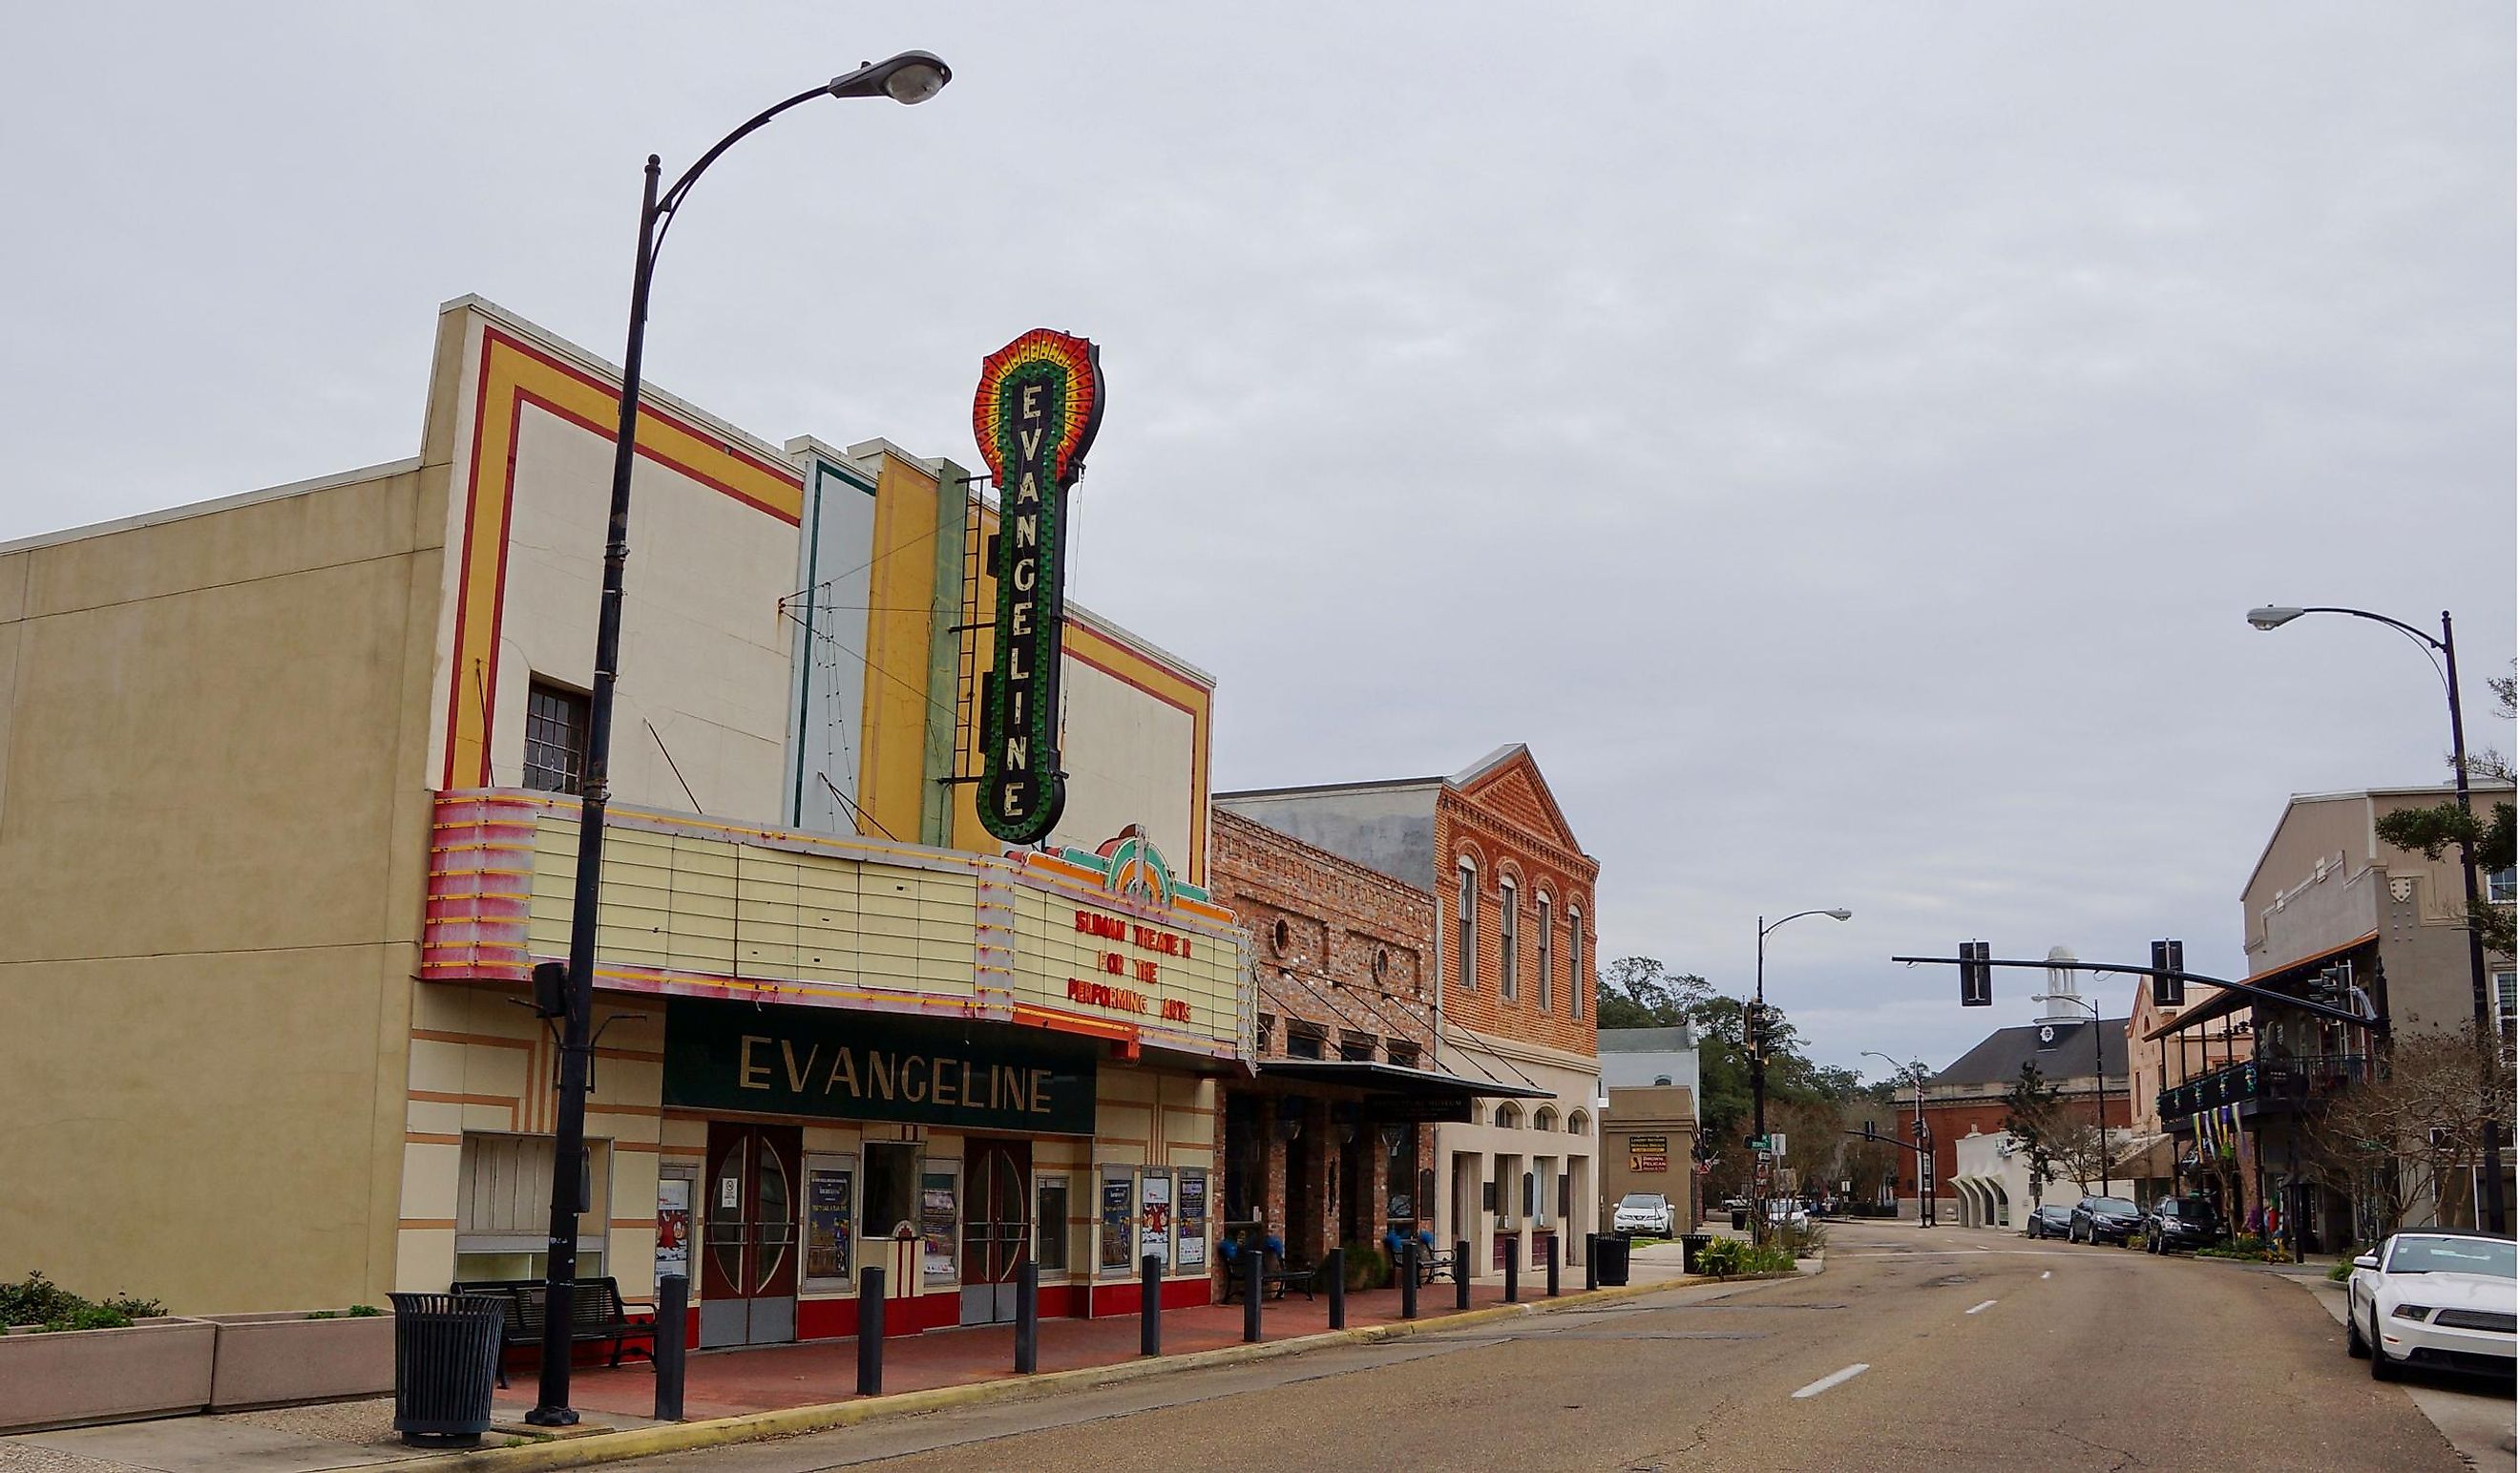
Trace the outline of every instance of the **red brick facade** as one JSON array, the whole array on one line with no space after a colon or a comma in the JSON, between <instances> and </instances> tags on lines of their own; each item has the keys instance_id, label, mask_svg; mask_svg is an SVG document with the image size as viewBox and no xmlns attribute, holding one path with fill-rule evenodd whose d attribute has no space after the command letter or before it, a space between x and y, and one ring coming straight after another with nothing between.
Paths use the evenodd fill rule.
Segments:
<instances>
[{"instance_id":1,"label":"red brick facade","mask_svg":"<svg viewBox=\"0 0 2520 1473\"><path fill-rule=\"evenodd\" d=\"M1438 794L1434 827L1446 970L1444 1004L1448 1020L1486 1034L1587 1054L1597 1053L1594 986L1594 897L1599 866L1580 848L1528 753L1518 749L1497 766ZM1476 968L1465 984L1459 961L1460 899L1464 860L1474 875ZM1506 900L1513 901L1513 966L1508 978ZM1550 975L1540 974L1544 955Z\"/></svg>"},{"instance_id":2,"label":"red brick facade","mask_svg":"<svg viewBox=\"0 0 2520 1473\"><path fill-rule=\"evenodd\" d=\"M1260 1013L1256 1058L1355 1057L1422 1068L1431 1060L1433 899L1425 892L1220 808L1212 811L1209 890L1250 933ZM1353 1093L1261 1082L1247 1087L1229 1084L1216 1168L1221 1209L1232 1222L1258 1208L1284 1239L1290 1261L1312 1263L1337 1243L1378 1240L1395 1191L1390 1178L1395 1146L1409 1180L1397 1186L1416 1214L1419 1174L1431 1166L1431 1127L1385 1127Z\"/></svg>"},{"instance_id":3,"label":"red brick facade","mask_svg":"<svg viewBox=\"0 0 2520 1473\"><path fill-rule=\"evenodd\" d=\"M1943 1194L1949 1195L1951 1179L1957 1174L1957 1142L1974 1130L1985 1136L2002 1132L2007 1109L2000 1094L1994 1098L1944 1101L1927 1098L1923 1113L1934 1136L1936 1180ZM2131 1125L2130 1100L2123 1082L2112 1079L2105 1118L2110 1129L2126 1129ZM2071 1119L2089 1125L2092 1111L2092 1094L2087 1077L2079 1091L2067 1088L2061 1105ZM1912 1153L1899 1175L1902 1195L1913 1193ZM1898 1130L1906 1134L1914 1115L1911 1103L1898 1118Z\"/></svg>"}]
</instances>

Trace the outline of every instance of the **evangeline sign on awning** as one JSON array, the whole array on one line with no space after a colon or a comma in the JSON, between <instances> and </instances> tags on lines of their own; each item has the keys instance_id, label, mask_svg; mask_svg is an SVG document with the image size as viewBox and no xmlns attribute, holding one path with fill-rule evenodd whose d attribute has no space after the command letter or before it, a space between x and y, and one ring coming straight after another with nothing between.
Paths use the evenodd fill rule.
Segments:
<instances>
[{"instance_id":1,"label":"evangeline sign on awning","mask_svg":"<svg viewBox=\"0 0 2520 1473\"><path fill-rule=\"evenodd\" d=\"M668 1001L662 1085L664 1105L720 1111L915 1123L968 1130L1090 1136L1094 1133L1097 1046L1046 1031L992 1023L912 1019L876 1013L673 999Z\"/></svg>"}]
</instances>

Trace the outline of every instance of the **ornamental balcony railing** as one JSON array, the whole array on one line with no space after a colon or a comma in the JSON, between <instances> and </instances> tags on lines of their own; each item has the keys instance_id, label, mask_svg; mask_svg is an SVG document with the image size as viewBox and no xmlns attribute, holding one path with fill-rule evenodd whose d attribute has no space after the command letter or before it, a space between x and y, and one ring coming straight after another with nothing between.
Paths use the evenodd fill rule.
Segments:
<instances>
[{"instance_id":1,"label":"ornamental balcony railing","mask_svg":"<svg viewBox=\"0 0 2520 1473\"><path fill-rule=\"evenodd\" d=\"M2159 1092L2157 1106L2162 1119L2175 1122L2220 1106L2255 1102L2261 1111L2299 1107L2363 1080L2367 1061L2362 1054L2317 1054L2242 1061Z\"/></svg>"}]
</instances>

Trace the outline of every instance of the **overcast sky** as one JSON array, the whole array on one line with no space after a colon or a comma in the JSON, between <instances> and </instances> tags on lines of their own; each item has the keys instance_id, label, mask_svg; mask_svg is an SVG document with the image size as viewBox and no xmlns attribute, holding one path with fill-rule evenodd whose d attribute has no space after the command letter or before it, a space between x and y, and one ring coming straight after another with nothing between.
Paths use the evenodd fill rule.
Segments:
<instances>
[{"instance_id":1,"label":"overcast sky","mask_svg":"<svg viewBox=\"0 0 2520 1473\"><path fill-rule=\"evenodd\" d=\"M1996 1010L1961 1012L1953 974L1884 960L1983 936L2002 954L2137 960L2168 934L2208 973L2241 965L2238 893L2288 794L2445 777L2441 686L2391 631L2334 618L2255 634L2240 615L2259 602L2358 604L2417 622L2458 613L2472 727L2508 747L2482 682L2512 657L2514 614L2514 19L2509 3L1401 6L78 5L22 11L0 68L9 167L0 540L414 454L437 302L472 291L617 358L642 158L679 166L755 110L862 60L921 45L958 73L929 106L819 103L743 143L697 192L663 257L648 355L651 380L768 438L888 439L975 465L968 409L980 356L1036 324L1102 342L1111 398L1082 497L1072 596L1218 675L1219 788L1452 772L1508 740L1529 742L1601 872L1599 955L1646 954L1746 991L1758 915L1846 905L1772 937L1770 990L1831 1062L1871 1048L1946 1065L1990 1026L2031 1018L2027 974L2000 975Z\"/></svg>"}]
</instances>

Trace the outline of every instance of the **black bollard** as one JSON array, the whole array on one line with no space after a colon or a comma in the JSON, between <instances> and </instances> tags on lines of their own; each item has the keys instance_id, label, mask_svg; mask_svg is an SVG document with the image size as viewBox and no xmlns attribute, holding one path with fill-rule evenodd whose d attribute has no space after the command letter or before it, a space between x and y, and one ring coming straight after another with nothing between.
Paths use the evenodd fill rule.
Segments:
<instances>
[{"instance_id":1,"label":"black bollard","mask_svg":"<svg viewBox=\"0 0 2520 1473\"><path fill-rule=\"evenodd\" d=\"M1465 1311L1469 1308L1470 1296L1470 1246L1467 1240L1456 1240L1455 1271L1456 1307L1458 1311Z\"/></svg>"},{"instance_id":2,"label":"black bollard","mask_svg":"<svg viewBox=\"0 0 2520 1473\"><path fill-rule=\"evenodd\" d=\"M1597 1249L1599 1233L1587 1233L1584 1237L1584 1253L1585 1286L1587 1292L1597 1291L1599 1287Z\"/></svg>"},{"instance_id":3,"label":"black bollard","mask_svg":"<svg viewBox=\"0 0 2520 1473\"><path fill-rule=\"evenodd\" d=\"M859 1277L857 1340L858 1361L857 1393L862 1396L880 1396L882 1389L882 1348L884 1317L884 1270L871 1266L861 1270Z\"/></svg>"},{"instance_id":4,"label":"black bollard","mask_svg":"<svg viewBox=\"0 0 2520 1473\"><path fill-rule=\"evenodd\" d=\"M1501 1234L1506 1243L1505 1270L1505 1300L1508 1303L1518 1302L1518 1278L1521 1238L1519 1234Z\"/></svg>"},{"instance_id":5,"label":"black bollard","mask_svg":"<svg viewBox=\"0 0 2520 1473\"><path fill-rule=\"evenodd\" d=\"M1252 1242L1245 1247L1239 1266L1242 1278L1242 1294L1244 1302L1243 1340L1248 1343L1257 1343L1262 1339L1261 1307L1265 1254L1256 1233Z\"/></svg>"},{"instance_id":6,"label":"black bollard","mask_svg":"<svg viewBox=\"0 0 2520 1473\"><path fill-rule=\"evenodd\" d=\"M1554 1298L1560 1296L1560 1267L1562 1239L1552 1237L1547 1255L1546 1292L1548 1297Z\"/></svg>"},{"instance_id":7,"label":"black bollard","mask_svg":"<svg viewBox=\"0 0 2520 1473\"><path fill-rule=\"evenodd\" d=\"M1032 1374L1037 1368L1039 1319L1038 1303L1038 1267L1028 1256L1016 1268L1016 1321L1013 1367L1016 1374Z\"/></svg>"},{"instance_id":8,"label":"black bollard","mask_svg":"<svg viewBox=\"0 0 2520 1473\"><path fill-rule=\"evenodd\" d=\"M1402 1249L1400 1317L1404 1320L1415 1320L1418 1312L1417 1301L1418 1282L1418 1242L1413 1237L1403 1241Z\"/></svg>"},{"instance_id":9,"label":"black bollard","mask_svg":"<svg viewBox=\"0 0 2520 1473\"><path fill-rule=\"evenodd\" d=\"M1328 1327L1333 1330L1345 1329L1346 1323L1345 1259L1342 1252L1333 1252L1325 1262L1330 1277L1327 1286L1328 1295Z\"/></svg>"},{"instance_id":10,"label":"black bollard","mask_svg":"<svg viewBox=\"0 0 2520 1473\"><path fill-rule=\"evenodd\" d=\"M653 1416L659 1423L683 1420L689 1278L684 1274L664 1274L656 1279L656 1314L652 1347L655 1379Z\"/></svg>"},{"instance_id":11,"label":"black bollard","mask_svg":"<svg viewBox=\"0 0 2520 1473\"><path fill-rule=\"evenodd\" d=\"M1160 1286L1163 1264L1161 1258L1148 1253L1141 1259L1141 1356L1153 1357L1160 1355Z\"/></svg>"}]
</instances>

